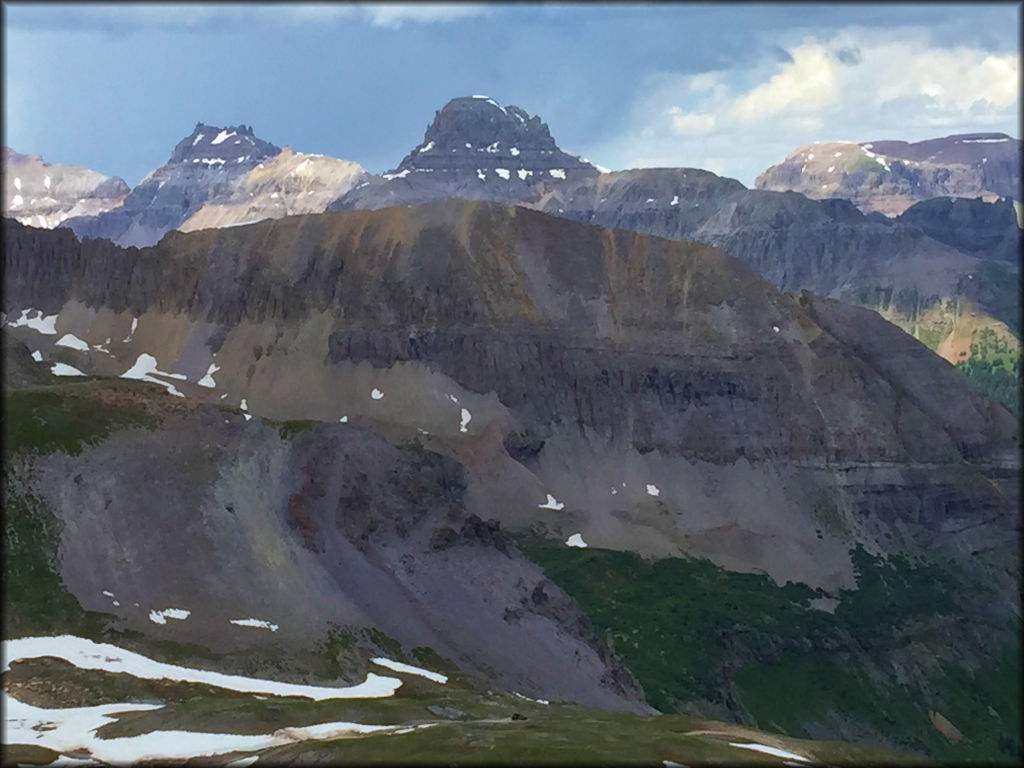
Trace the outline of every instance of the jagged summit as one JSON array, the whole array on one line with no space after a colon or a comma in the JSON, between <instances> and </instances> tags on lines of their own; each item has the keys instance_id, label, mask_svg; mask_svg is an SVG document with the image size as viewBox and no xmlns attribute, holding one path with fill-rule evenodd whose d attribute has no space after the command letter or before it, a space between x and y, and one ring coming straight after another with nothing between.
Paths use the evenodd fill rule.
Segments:
<instances>
[{"instance_id":1,"label":"jagged summit","mask_svg":"<svg viewBox=\"0 0 1024 768\"><path fill-rule=\"evenodd\" d=\"M242 125L222 127L209 125L198 122L194 130L174 147L168 164L180 164L185 163L202 164L211 167L248 163L255 164L280 152L280 148L255 136L251 126Z\"/></svg>"},{"instance_id":2,"label":"jagged summit","mask_svg":"<svg viewBox=\"0 0 1024 768\"><path fill-rule=\"evenodd\" d=\"M537 117L514 105L501 106L492 98L480 95L454 98L438 111L425 132L423 142L411 151L389 175L420 170L459 172L468 170L475 174L478 167L484 176L491 174L507 180L514 174L524 181L543 172L556 171L553 177L558 179L565 170L595 172L595 167L580 158L562 151L551 136L548 126Z\"/></svg>"},{"instance_id":3,"label":"jagged summit","mask_svg":"<svg viewBox=\"0 0 1024 768\"><path fill-rule=\"evenodd\" d=\"M587 160L560 150L544 121L515 105L501 106L496 100L483 95L453 98L439 110L425 132L423 141L403 158L396 168L354 189L331 204L330 210L408 205L446 197L521 201L539 198L543 188L567 182L571 183L596 176L602 171Z\"/></svg>"}]
</instances>

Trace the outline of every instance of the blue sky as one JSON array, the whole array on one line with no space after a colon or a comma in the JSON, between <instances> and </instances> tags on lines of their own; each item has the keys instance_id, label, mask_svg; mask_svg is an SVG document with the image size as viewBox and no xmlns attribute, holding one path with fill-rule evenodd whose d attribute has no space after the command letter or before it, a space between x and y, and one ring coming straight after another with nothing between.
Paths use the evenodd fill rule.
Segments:
<instances>
[{"instance_id":1,"label":"blue sky","mask_svg":"<svg viewBox=\"0 0 1024 768\"><path fill-rule=\"evenodd\" d=\"M173 146L200 121L212 124L251 124L260 138L295 149L354 160L373 173L391 169L421 138L435 111L456 95L484 94L542 116L561 147L611 169L657 166L702 167L752 185L755 176L800 144L816 140L922 139L959 132L1002 131L1019 138L1020 4L605 4L453 5L36 4L12 2L4 4L4 144L54 162L75 162L134 183L167 159Z\"/></svg>"}]
</instances>

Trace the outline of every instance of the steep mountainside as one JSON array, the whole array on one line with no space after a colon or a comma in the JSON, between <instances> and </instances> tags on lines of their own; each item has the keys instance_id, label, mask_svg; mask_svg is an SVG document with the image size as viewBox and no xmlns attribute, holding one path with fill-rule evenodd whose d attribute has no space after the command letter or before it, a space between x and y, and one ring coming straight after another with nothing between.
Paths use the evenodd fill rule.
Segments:
<instances>
[{"instance_id":1,"label":"steep mountainside","mask_svg":"<svg viewBox=\"0 0 1024 768\"><path fill-rule=\"evenodd\" d=\"M53 228L70 217L94 215L118 207L129 192L129 186L119 177L110 177L77 165L47 163L40 156L20 154L8 147L3 147L3 215L12 217L25 224L45 228Z\"/></svg>"},{"instance_id":2,"label":"steep mountainside","mask_svg":"<svg viewBox=\"0 0 1024 768\"><path fill-rule=\"evenodd\" d=\"M857 144L850 142L817 142L796 148L783 162L768 169L754 181L757 189L800 192L813 199L840 198L849 200L866 212L878 211L890 215L898 215L916 202L936 197L982 198L989 201L1001 198L1018 199L1020 194L1021 142L999 133L955 135L913 143L898 141L876 141Z\"/></svg>"},{"instance_id":3,"label":"steep mountainside","mask_svg":"<svg viewBox=\"0 0 1024 768\"><path fill-rule=\"evenodd\" d=\"M147 430L102 431L81 451L30 458L19 493L61 522L59 576L83 607L111 612L134 631L173 640L237 647L224 613L233 606L276 624L293 652L340 628L376 627L406 647L428 646L460 665L532 695L642 710L634 676L650 705L770 726L773 714L757 693L774 685L764 669L803 671L821 661L847 671L875 702L897 696L887 724L842 692L851 682L835 678L836 698L812 713L787 713L786 732L938 752L928 710L974 730L970 750L993 750L1019 711L993 698L994 720L977 720L962 676L987 668L1012 678L1003 658L1018 620L1019 424L1006 408L973 392L954 368L870 311L808 296L785 296L746 266L709 246L605 229L496 203L450 201L414 207L300 216L226 229L170 234L154 247L137 250L4 222L6 329L58 370L147 379L165 386L176 415ZM210 597L189 621L154 624L144 612L176 606L198 590ZM609 557L653 557L651 581L618 578ZM647 606L645 631L616 624L624 605ZM46 401L17 409L30 432ZM709 628L703 637L678 632L675 621ZM132 595L113 606L102 590ZM53 414L73 423L84 409ZM132 395L95 395L130 405Z\"/></svg>"},{"instance_id":4,"label":"steep mountainside","mask_svg":"<svg viewBox=\"0 0 1024 768\"><path fill-rule=\"evenodd\" d=\"M251 128L243 125L223 128L198 123L192 133L177 144L167 162L147 175L129 194L120 208L97 216L71 218L65 224L79 237L105 238L126 246L144 246L154 244L167 232L179 226L209 199L219 194L230 194L239 179L265 160L279 153L281 149L254 136Z\"/></svg>"},{"instance_id":5,"label":"steep mountainside","mask_svg":"<svg viewBox=\"0 0 1024 768\"><path fill-rule=\"evenodd\" d=\"M592 165L567 174L527 173L545 151L500 158L511 127L530 125L515 107L500 108L492 100L465 98L452 100L429 127L423 143L403 160L399 170L364 183L334 202L329 209L370 209L457 197L518 202L557 215L610 228L622 228L674 239L689 239L710 243L750 265L783 291L807 290L874 309L955 363L969 353L973 335L962 333L979 315L999 336L1014 340L1020 334L1019 261L1006 258L1019 246L1019 232L1008 225L1007 207L1001 203L981 210L971 207L975 238L967 252L960 249L966 238L954 236L964 215L941 205L926 206L896 221L877 214L865 215L845 199L813 200L802 194L745 189L739 182L696 169L640 169L600 174ZM849 143L840 147L831 163L870 161L871 151ZM545 127L542 146L555 147ZM1001 154L1003 144L978 144ZM506 171L499 179L492 172L496 166ZM480 164L493 157L487 171ZM950 148L951 158L964 159Z\"/></svg>"},{"instance_id":6,"label":"steep mountainside","mask_svg":"<svg viewBox=\"0 0 1024 768\"><path fill-rule=\"evenodd\" d=\"M280 153L263 161L235 182L228 194L219 194L210 199L177 228L181 231L230 226L291 215L322 212L338 196L370 177L357 163L327 156L295 152L286 146Z\"/></svg>"},{"instance_id":7,"label":"steep mountainside","mask_svg":"<svg viewBox=\"0 0 1024 768\"><path fill-rule=\"evenodd\" d=\"M454 98L438 111L426 130L423 142L409 153L394 170L370 179L339 199L329 210L340 210L417 204L431 200L453 197L490 200L521 201L534 199L537 183L542 180L575 181L596 176L599 170L587 161L564 152L557 146L545 123L514 105L503 107L486 96Z\"/></svg>"}]
</instances>

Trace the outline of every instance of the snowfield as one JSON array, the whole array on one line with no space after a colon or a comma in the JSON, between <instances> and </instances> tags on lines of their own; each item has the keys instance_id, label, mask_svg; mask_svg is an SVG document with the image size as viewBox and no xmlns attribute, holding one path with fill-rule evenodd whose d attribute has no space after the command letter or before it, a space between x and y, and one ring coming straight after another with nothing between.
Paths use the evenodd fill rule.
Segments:
<instances>
[{"instance_id":1,"label":"snowfield","mask_svg":"<svg viewBox=\"0 0 1024 768\"><path fill-rule=\"evenodd\" d=\"M390 696L401 686L401 680L369 673L363 683L348 687L329 687L287 683L189 668L157 661L107 643L97 643L84 638L68 635L47 637L30 637L4 641L4 670L8 669L10 661L51 656L63 659L80 668L124 673L146 679L167 679L205 684L234 691L284 696L299 696L319 701L337 698L376 698Z\"/></svg>"}]
</instances>

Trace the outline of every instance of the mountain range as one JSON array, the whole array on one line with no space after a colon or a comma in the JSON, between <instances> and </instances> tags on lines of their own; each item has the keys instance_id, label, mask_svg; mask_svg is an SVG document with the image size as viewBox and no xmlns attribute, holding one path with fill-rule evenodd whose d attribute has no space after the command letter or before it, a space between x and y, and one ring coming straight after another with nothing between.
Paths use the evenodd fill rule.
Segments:
<instances>
[{"instance_id":1,"label":"mountain range","mask_svg":"<svg viewBox=\"0 0 1024 768\"><path fill-rule=\"evenodd\" d=\"M980 198L990 203L1001 198L1020 201L1021 142L999 132L954 135L912 143L888 140L856 144L849 142L817 142L796 148L783 162L768 169L755 180L756 189L799 192L813 199L838 198L850 200L865 212L878 211L888 215L900 214L917 202L940 197Z\"/></svg>"},{"instance_id":2,"label":"mountain range","mask_svg":"<svg viewBox=\"0 0 1024 768\"><path fill-rule=\"evenodd\" d=\"M1019 274L1010 201L922 200L894 218L790 191L752 190L697 168L609 172L559 149L541 119L482 96L449 101L399 165L379 178L346 161L301 154L258 140L249 127L198 126L118 207L47 230L4 218L4 638L70 634L192 668L306 684L368 683L381 658L404 672L395 698L334 708L135 682L20 656L7 672L13 688L46 710L71 696L161 709L111 724L110 734L130 738L161 728L295 730L278 759L502 757L730 761L747 747L764 758L836 763L921 757L946 761L1019 759L1020 420L944 359L883 315L924 326L928 311L962 324L973 310L1013 341L1009 279ZM307 744L316 723L359 719L408 732ZM39 761L64 753L44 728ZM433 670L429 683L408 680L411 663Z\"/></svg>"}]
</instances>

